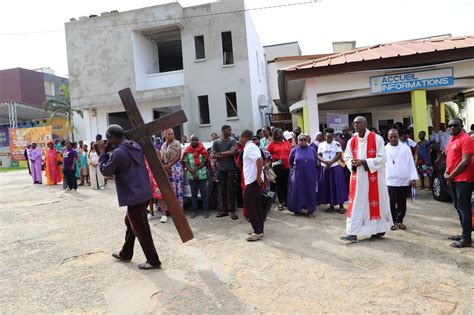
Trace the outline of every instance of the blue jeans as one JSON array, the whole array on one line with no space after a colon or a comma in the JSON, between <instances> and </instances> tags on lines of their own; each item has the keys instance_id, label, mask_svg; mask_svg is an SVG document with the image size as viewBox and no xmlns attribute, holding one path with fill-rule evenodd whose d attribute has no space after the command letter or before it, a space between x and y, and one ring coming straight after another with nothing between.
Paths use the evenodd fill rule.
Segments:
<instances>
[{"instance_id":1,"label":"blue jeans","mask_svg":"<svg viewBox=\"0 0 474 315\"><path fill-rule=\"evenodd\" d=\"M453 182L451 185L451 190L454 206L458 212L459 217L462 229L462 239L465 241L471 242L472 224L471 199L474 183L464 182Z\"/></svg>"},{"instance_id":2,"label":"blue jeans","mask_svg":"<svg viewBox=\"0 0 474 315\"><path fill-rule=\"evenodd\" d=\"M189 180L192 195L191 197L192 205L192 209L194 213L197 209L198 207L198 191L200 191L203 204L203 210L206 212L210 211L209 210L208 196L207 183L207 179L197 180L192 179L194 180Z\"/></svg>"}]
</instances>

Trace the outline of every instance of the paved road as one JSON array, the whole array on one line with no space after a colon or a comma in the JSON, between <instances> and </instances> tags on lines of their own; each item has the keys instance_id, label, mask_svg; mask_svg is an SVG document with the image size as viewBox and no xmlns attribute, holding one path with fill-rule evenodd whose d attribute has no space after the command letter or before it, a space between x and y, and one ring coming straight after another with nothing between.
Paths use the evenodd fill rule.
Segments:
<instances>
[{"instance_id":1,"label":"paved road","mask_svg":"<svg viewBox=\"0 0 474 315\"><path fill-rule=\"evenodd\" d=\"M156 220L151 222L154 240L164 267L158 271L139 271L136 266L145 259L137 242L134 260L127 265L113 260L109 253L120 248L124 236L123 209L118 208L114 188L99 191L83 188L76 193L65 193L62 188L32 185L27 175L23 172L0 173L0 313L63 312L82 312L86 311L136 313L255 313L324 312L335 313L374 312L465 313L474 312L474 248L458 250L448 247L447 235L459 233L457 217L450 204L434 202L428 192L423 192L414 205L410 201L406 223L409 230L390 232L384 241L371 242L367 240L351 245L344 245L337 240L345 231L344 215L318 211L314 220L286 212L273 211L267 223L265 240L249 244L244 240L251 226L243 220L233 221L228 218L190 219L196 239L185 245L181 245L172 223L162 224Z\"/></svg>"}]
</instances>

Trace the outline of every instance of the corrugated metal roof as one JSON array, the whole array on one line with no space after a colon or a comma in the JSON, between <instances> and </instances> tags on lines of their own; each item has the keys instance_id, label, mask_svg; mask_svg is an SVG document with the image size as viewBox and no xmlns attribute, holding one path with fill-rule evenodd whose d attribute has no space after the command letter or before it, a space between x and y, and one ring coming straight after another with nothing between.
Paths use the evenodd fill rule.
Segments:
<instances>
[{"instance_id":1,"label":"corrugated metal roof","mask_svg":"<svg viewBox=\"0 0 474 315\"><path fill-rule=\"evenodd\" d=\"M267 61L270 63L277 62L290 61L294 60L295 61L304 61L317 59L325 57L332 55L332 53L329 53L325 54L320 54L306 55L286 56L276 57L275 59Z\"/></svg>"},{"instance_id":2,"label":"corrugated metal roof","mask_svg":"<svg viewBox=\"0 0 474 315\"><path fill-rule=\"evenodd\" d=\"M345 52L311 60L289 67L284 71L293 71L305 69L324 67L364 61L374 60L394 57L420 54L448 50L470 47L474 47L474 36L466 36L462 37L449 37L430 39L395 42L364 47Z\"/></svg>"}]
</instances>

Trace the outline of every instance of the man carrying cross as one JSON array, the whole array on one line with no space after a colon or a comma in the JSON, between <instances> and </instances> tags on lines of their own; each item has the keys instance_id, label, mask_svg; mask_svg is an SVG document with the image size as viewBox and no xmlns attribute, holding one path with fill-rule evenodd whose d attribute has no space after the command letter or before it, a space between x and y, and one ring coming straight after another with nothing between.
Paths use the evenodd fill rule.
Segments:
<instances>
[{"instance_id":1,"label":"man carrying cross","mask_svg":"<svg viewBox=\"0 0 474 315\"><path fill-rule=\"evenodd\" d=\"M133 256L135 238L138 238L147 260L145 263L137 265L141 269L151 269L160 268L161 264L154 245L147 217L146 207L148 203L152 198L152 191L142 151L140 145L134 141L126 140L125 136L125 132L119 125L112 125L108 127L106 134L107 142L101 140L98 144L100 154L99 163L101 172L105 176L115 176L115 180L119 206L127 206L127 212L125 218L125 223L127 228L126 233L125 242L120 252L113 253L112 256L123 261L130 261Z\"/></svg>"},{"instance_id":2,"label":"man carrying cross","mask_svg":"<svg viewBox=\"0 0 474 315\"><path fill-rule=\"evenodd\" d=\"M383 237L386 231L390 230L393 224L389 203L389 199L385 177L385 170L386 156L383 139L375 133L368 130L366 117L359 116L354 119L353 125L356 132L354 136L348 141L345 153L345 159L346 163L351 170L351 175L349 199L349 204L347 213L346 232L347 235L341 239L348 242L353 243L357 242L357 235L371 235L371 239L375 240Z\"/></svg>"}]
</instances>

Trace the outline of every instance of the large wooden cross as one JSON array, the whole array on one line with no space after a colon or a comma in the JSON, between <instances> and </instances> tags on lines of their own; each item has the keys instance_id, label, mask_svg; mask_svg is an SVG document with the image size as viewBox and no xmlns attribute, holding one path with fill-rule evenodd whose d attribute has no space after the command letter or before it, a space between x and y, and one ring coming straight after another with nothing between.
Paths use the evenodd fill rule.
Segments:
<instances>
[{"instance_id":1,"label":"large wooden cross","mask_svg":"<svg viewBox=\"0 0 474 315\"><path fill-rule=\"evenodd\" d=\"M185 113L181 110L146 124L144 122L130 89L127 88L118 92L128 116L131 125L134 129L126 131L126 138L138 142L141 146L152 173L158 185L180 237L183 243L193 239L193 234L186 217L170 185L167 174L164 169L160 159L156 153L154 146L151 140L151 136L158 134L163 131L181 124L187 121Z\"/></svg>"}]
</instances>

